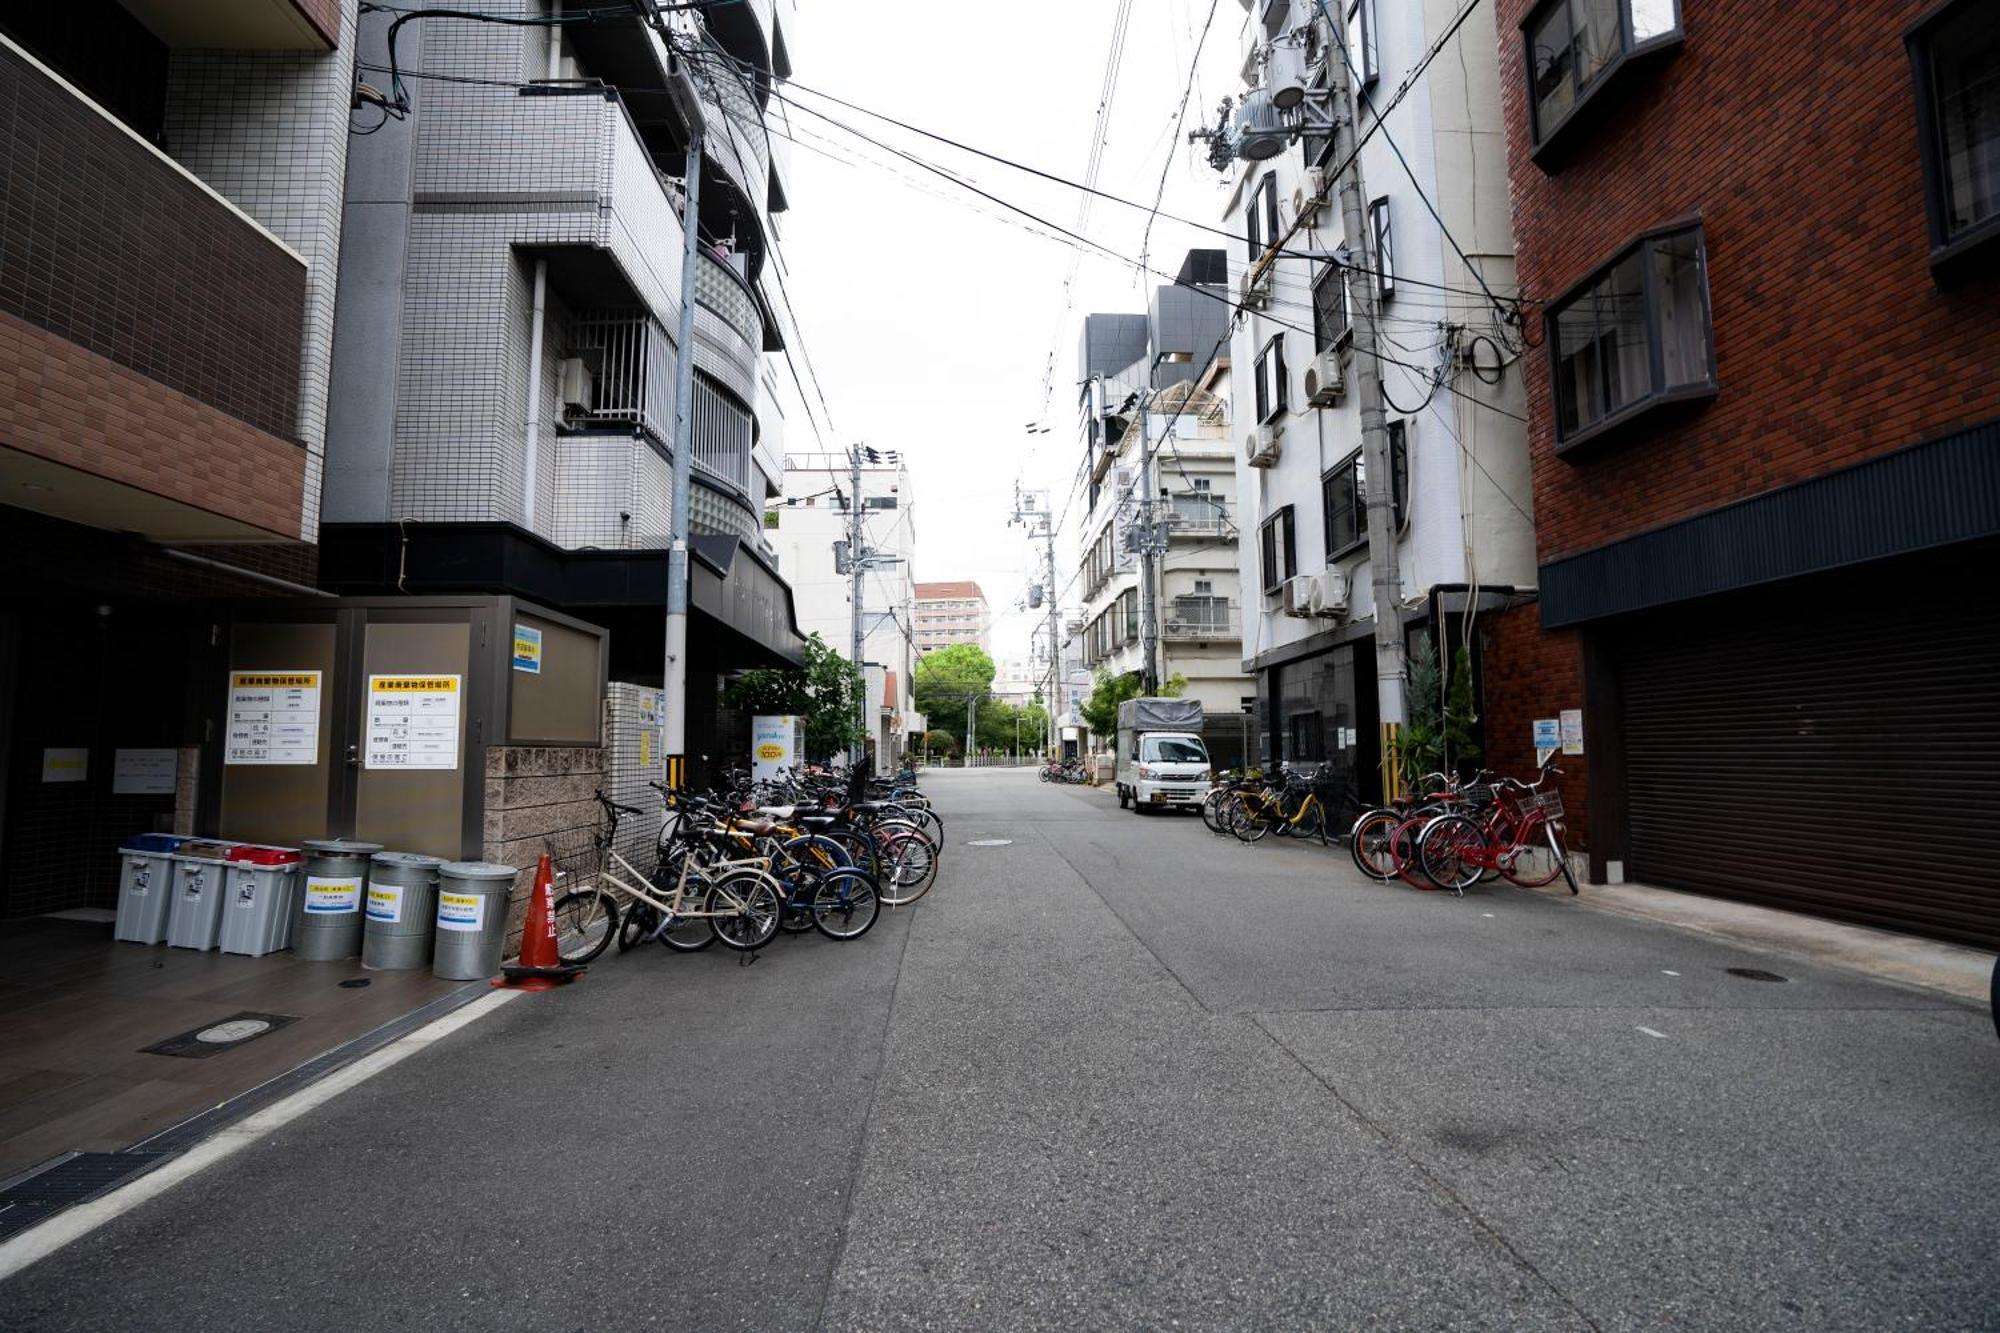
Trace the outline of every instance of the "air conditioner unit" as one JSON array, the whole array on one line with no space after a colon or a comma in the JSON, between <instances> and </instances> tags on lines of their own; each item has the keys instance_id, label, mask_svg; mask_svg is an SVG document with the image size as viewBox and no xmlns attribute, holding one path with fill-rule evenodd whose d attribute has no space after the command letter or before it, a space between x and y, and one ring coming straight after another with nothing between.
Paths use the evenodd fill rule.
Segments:
<instances>
[{"instance_id":1,"label":"air conditioner unit","mask_svg":"<svg viewBox=\"0 0 2000 1333\"><path fill-rule=\"evenodd\" d=\"M1337 569L1330 569L1311 577L1307 603L1309 612L1314 616L1331 618L1345 615L1348 608L1348 585L1344 572Z\"/></svg>"},{"instance_id":2,"label":"air conditioner unit","mask_svg":"<svg viewBox=\"0 0 2000 1333\"><path fill-rule=\"evenodd\" d=\"M583 359L573 357L560 360L558 367L558 398L565 408L585 412L593 408L593 378Z\"/></svg>"},{"instance_id":3,"label":"air conditioner unit","mask_svg":"<svg viewBox=\"0 0 2000 1333\"><path fill-rule=\"evenodd\" d=\"M1246 270L1239 283L1239 304L1246 308L1261 309L1267 304L1271 287L1271 268L1267 265L1260 270L1254 265Z\"/></svg>"},{"instance_id":4,"label":"air conditioner unit","mask_svg":"<svg viewBox=\"0 0 2000 1333\"><path fill-rule=\"evenodd\" d=\"M1186 629L1186 622L1176 619L1169 619L1165 625L1165 631L1169 634L1178 634L1182 632Z\"/></svg>"},{"instance_id":5,"label":"air conditioner unit","mask_svg":"<svg viewBox=\"0 0 2000 1333\"><path fill-rule=\"evenodd\" d=\"M1276 464L1280 456L1283 430L1281 426L1264 425L1254 428L1245 438L1245 454L1247 463L1253 467L1270 467Z\"/></svg>"},{"instance_id":6,"label":"air conditioner unit","mask_svg":"<svg viewBox=\"0 0 2000 1333\"><path fill-rule=\"evenodd\" d=\"M1297 576L1285 581L1282 587L1282 614L1303 618L1313 614L1310 605L1314 580L1311 576Z\"/></svg>"},{"instance_id":7,"label":"air conditioner unit","mask_svg":"<svg viewBox=\"0 0 2000 1333\"><path fill-rule=\"evenodd\" d=\"M1346 391L1344 369L1337 349L1329 349L1318 354L1304 372L1303 385L1307 401L1314 407L1326 407L1340 402Z\"/></svg>"},{"instance_id":8,"label":"air conditioner unit","mask_svg":"<svg viewBox=\"0 0 2000 1333\"><path fill-rule=\"evenodd\" d=\"M1303 225L1309 224L1312 218L1316 216L1321 206L1319 195L1302 186L1294 190L1292 198L1292 208L1294 217Z\"/></svg>"}]
</instances>

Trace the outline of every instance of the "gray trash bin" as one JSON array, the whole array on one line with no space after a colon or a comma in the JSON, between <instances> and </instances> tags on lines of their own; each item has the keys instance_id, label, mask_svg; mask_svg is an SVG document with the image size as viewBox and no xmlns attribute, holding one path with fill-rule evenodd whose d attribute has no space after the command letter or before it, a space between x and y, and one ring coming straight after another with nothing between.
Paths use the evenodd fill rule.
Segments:
<instances>
[{"instance_id":1,"label":"gray trash bin","mask_svg":"<svg viewBox=\"0 0 2000 1333\"><path fill-rule=\"evenodd\" d=\"M364 904L371 857L383 849L380 844L343 839L304 841L303 880L293 932L294 955L303 960L326 961L350 958L361 952Z\"/></svg>"},{"instance_id":2,"label":"gray trash bin","mask_svg":"<svg viewBox=\"0 0 2000 1333\"><path fill-rule=\"evenodd\" d=\"M179 835L151 833L128 837L121 845L121 879L113 938L156 946L166 938L173 874L172 852L194 839Z\"/></svg>"},{"instance_id":3,"label":"gray trash bin","mask_svg":"<svg viewBox=\"0 0 2000 1333\"><path fill-rule=\"evenodd\" d=\"M371 859L362 950L363 967L381 970L420 968L430 961L439 868L444 864L443 859L422 854L384 851Z\"/></svg>"},{"instance_id":4,"label":"gray trash bin","mask_svg":"<svg viewBox=\"0 0 2000 1333\"><path fill-rule=\"evenodd\" d=\"M479 980L498 973L512 891L520 872L516 867L496 863L452 862L440 867L433 972L442 979Z\"/></svg>"},{"instance_id":5,"label":"gray trash bin","mask_svg":"<svg viewBox=\"0 0 2000 1333\"><path fill-rule=\"evenodd\" d=\"M289 944L295 911L294 904L301 858L298 850L248 845L233 849L228 857L225 896L219 941L221 952L256 957L285 948Z\"/></svg>"},{"instance_id":6,"label":"gray trash bin","mask_svg":"<svg viewBox=\"0 0 2000 1333\"><path fill-rule=\"evenodd\" d=\"M172 902L168 923L167 943L171 946L207 951L217 947L222 905L226 889L227 855L238 844L211 840L185 842L171 857L174 867Z\"/></svg>"}]
</instances>

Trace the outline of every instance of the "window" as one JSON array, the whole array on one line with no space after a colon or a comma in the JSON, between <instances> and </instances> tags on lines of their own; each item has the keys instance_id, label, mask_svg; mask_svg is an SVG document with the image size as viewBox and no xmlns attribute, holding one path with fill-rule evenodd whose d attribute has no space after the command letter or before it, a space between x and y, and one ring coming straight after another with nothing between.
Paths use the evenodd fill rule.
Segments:
<instances>
[{"instance_id":1,"label":"window","mask_svg":"<svg viewBox=\"0 0 2000 1333\"><path fill-rule=\"evenodd\" d=\"M1195 595L1212 595L1212 580L1196 579L1193 585Z\"/></svg>"},{"instance_id":2,"label":"window","mask_svg":"<svg viewBox=\"0 0 2000 1333\"><path fill-rule=\"evenodd\" d=\"M1323 265L1313 280L1312 295L1314 313L1315 351L1323 352L1346 343L1351 337L1351 326L1348 314L1344 273L1338 265Z\"/></svg>"},{"instance_id":3,"label":"window","mask_svg":"<svg viewBox=\"0 0 2000 1333\"><path fill-rule=\"evenodd\" d=\"M1394 269L1390 201L1386 196L1375 199L1369 206L1369 225L1373 246L1376 292L1379 301L1388 301L1394 295Z\"/></svg>"},{"instance_id":4,"label":"window","mask_svg":"<svg viewBox=\"0 0 2000 1333\"><path fill-rule=\"evenodd\" d=\"M1191 482L1191 489L1198 493L1208 493L1211 488L1211 478L1193 478Z\"/></svg>"},{"instance_id":5,"label":"window","mask_svg":"<svg viewBox=\"0 0 2000 1333\"><path fill-rule=\"evenodd\" d=\"M2000 237L2000 10L1980 0L1961 0L1926 19L1906 37L1912 61L1934 265L1944 266L1978 244Z\"/></svg>"},{"instance_id":6,"label":"window","mask_svg":"<svg viewBox=\"0 0 2000 1333\"><path fill-rule=\"evenodd\" d=\"M1249 263L1253 266L1282 233L1278 212L1276 173L1267 173L1255 189L1246 212L1246 220Z\"/></svg>"},{"instance_id":7,"label":"window","mask_svg":"<svg viewBox=\"0 0 2000 1333\"><path fill-rule=\"evenodd\" d=\"M1710 396L1715 390L1703 231L1695 225L1661 230L1640 238L1571 292L1551 304L1546 315L1555 389L1558 448L1575 444L1644 409L1649 404Z\"/></svg>"},{"instance_id":8,"label":"window","mask_svg":"<svg viewBox=\"0 0 2000 1333\"><path fill-rule=\"evenodd\" d=\"M1264 592L1272 592L1296 573L1296 549L1293 506L1287 505L1276 511L1262 526L1260 533L1263 585Z\"/></svg>"},{"instance_id":9,"label":"window","mask_svg":"<svg viewBox=\"0 0 2000 1333\"><path fill-rule=\"evenodd\" d=\"M1346 15L1347 56L1357 88L1365 88L1374 83L1379 76L1375 28L1375 0L1348 0Z\"/></svg>"},{"instance_id":10,"label":"window","mask_svg":"<svg viewBox=\"0 0 2000 1333\"><path fill-rule=\"evenodd\" d=\"M1366 468L1362 453L1358 451L1322 477L1322 491L1326 557L1329 563L1365 546L1368 539L1366 509ZM1393 522L1399 532L1405 523L1408 486L1408 464L1405 421L1388 422L1391 455L1394 469Z\"/></svg>"},{"instance_id":11,"label":"window","mask_svg":"<svg viewBox=\"0 0 2000 1333\"><path fill-rule=\"evenodd\" d=\"M863 503L864 508L880 510L893 510L897 508L897 496L892 495L888 496L864 497Z\"/></svg>"},{"instance_id":12,"label":"window","mask_svg":"<svg viewBox=\"0 0 2000 1333\"><path fill-rule=\"evenodd\" d=\"M1532 10L1522 26L1526 45L1531 135L1538 149L1552 140L1557 130L1570 122L1573 112L1611 79L1629 59L1677 45L1681 36L1678 0L1544 0Z\"/></svg>"},{"instance_id":13,"label":"window","mask_svg":"<svg viewBox=\"0 0 2000 1333\"><path fill-rule=\"evenodd\" d=\"M1139 637L1139 617L1136 590L1129 589L1119 596L1119 609L1122 620L1124 643L1136 642Z\"/></svg>"},{"instance_id":14,"label":"window","mask_svg":"<svg viewBox=\"0 0 2000 1333\"><path fill-rule=\"evenodd\" d=\"M1258 423L1267 423L1288 410L1288 378L1284 355L1283 335L1279 334L1272 337L1257 358L1255 366L1255 408Z\"/></svg>"}]
</instances>

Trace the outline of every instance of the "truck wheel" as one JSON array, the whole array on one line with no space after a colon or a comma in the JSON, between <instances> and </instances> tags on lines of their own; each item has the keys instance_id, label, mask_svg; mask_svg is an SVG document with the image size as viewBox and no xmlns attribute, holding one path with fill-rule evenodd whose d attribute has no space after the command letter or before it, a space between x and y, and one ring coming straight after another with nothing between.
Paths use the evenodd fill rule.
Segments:
<instances>
[{"instance_id":1,"label":"truck wheel","mask_svg":"<svg viewBox=\"0 0 2000 1333\"><path fill-rule=\"evenodd\" d=\"M1127 791L1121 784L1117 789L1120 809L1128 808L1129 802L1129 797Z\"/></svg>"}]
</instances>

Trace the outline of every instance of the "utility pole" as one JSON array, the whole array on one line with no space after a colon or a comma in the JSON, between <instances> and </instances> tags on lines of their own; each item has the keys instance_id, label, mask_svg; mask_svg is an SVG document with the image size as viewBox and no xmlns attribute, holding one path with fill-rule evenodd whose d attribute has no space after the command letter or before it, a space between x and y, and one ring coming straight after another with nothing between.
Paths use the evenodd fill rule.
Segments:
<instances>
[{"instance_id":1,"label":"utility pole","mask_svg":"<svg viewBox=\"0 0 2000 1333\"><path fill-rule=\"evenodd\" d=\"M686 721L689 707L687 673L687 638L689 599L689 558L694 318L697 278L700 182L704 122L684 63L677 56L670 91L688 129L684 171L683 248L676 350L668 582L666 597L663 676L664 709L663 754L667 786L680 787L686 780Z\"/></svg>"},{"instance_id":2,"label":"utility pole","mask_svg":"<svg viewBox=\"0 0 2000 1333\"><path fill-rule=\"evenodd\" d=\"M857 684L858 737L850 746L850 766L859 765L865 751L861 738L867 734L867 696L864 658L863 607L865 568L862 519L861 473L862 454L859 446L850 447L849 539L848 554L851 576L851 657Z\"/></svg>"},{"instance_id":3,"label":"utility pole","mask_svg":"<svg viewBox=\"0 0 2000 1333\"><path fill-rule=\"evenodd\" d=\"M1057 594L1055 544L1055 515L1048 507L1048 498L1045 493L1035 492L1024 495L1016 483L1015 510L1008 524L1021 523L1032 538L1034 524L1039 521L1045 548L1045 570L1042 583L1047 609L1049 640L1049 688L1045 696L1045 742L1051 754L1057 747L1056 703L1061 684L1059 630L1059 600Z\"/></svg>"},{"instance_id":4,"label":"utility pole","mask_svg":"<svg viewBox=\"0 0 2000 1333\"><path fill-rule=\"evenodd\" d=\"M1405 719L1405 666L1401 581L1394 509L1394 471L1377 350L1377 279L1382 261L1368 232L1361 171L1356 142L1358 115L1350 65L1356 54L1348 51L1342 58L1329 60L1334 159L1346 162L1337 182L1346 246L1361 262L1345 266L1350 306L1354 372L1359 403L1366 482L1366 516L1375 623L1374 632L1384 800L1394 799L1400 792L1400 739ZM1345 29L1334 21L1322 0L1318 9L1332 27L1337 50L1345 52Z\"/></svg>"},{"instance_id":5,"label":"utility pole","mask_svg":"<svg viewBox=\"0 0 2000 1333\"><path fill-rule=\"evenodd\" d=\"M1156 695L1159 689L1158 632L1155 587L1155 522L1152 477L1152 451L1149 438L1150 404L1153 392L1152 379L1159 360L1156 356L1152 361L1138 399L1139 465L1137 484L1139 499L1139 599L1142 651L1142 693L1148 696Z\"/></svg>"}]
</instances>

